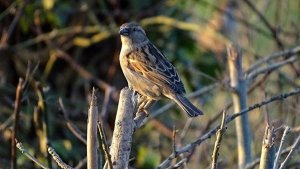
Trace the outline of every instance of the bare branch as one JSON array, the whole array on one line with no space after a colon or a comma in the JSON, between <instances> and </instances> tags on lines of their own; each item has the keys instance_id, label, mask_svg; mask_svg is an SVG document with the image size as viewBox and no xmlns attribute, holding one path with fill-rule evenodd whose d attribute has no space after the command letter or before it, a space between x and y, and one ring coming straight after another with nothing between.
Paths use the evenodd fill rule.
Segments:
<instances>
[{"instance_id":1,"label":"bare branch","mask_svg":"<svg viewBox=\"0 0 300 169\"><path fill-rule=\"evenodd\" d=\"M259 67L261 65L268 62L269 61L276 58L281 57L289 58L299 53L300 53L300 46L296 46L298 47L277 52L264 57L260 60L251 65L249 69L245 72L248 73L252 73L252 71L257 70ZM188 95L188 98L193 99L198 97L220 86L225 83L228 83L229 78L226 78L220 82L216 82L192 93ZM153 118L154 118L163 113L166 112L174 106L175 106L175 103L171 102L173 103L169 103L152 113L151 114L148 119L145 120L140 126L141 126L146 123ZM283 62L279 62L280 65L275 65L271 67L273 68L266 68L260 69L261 71L257 73L267 73L268 73L273 71L282 66L281 64L285 64L287 63L283 63L284 61ZM255 77L251 78L251 80L255 79L256 75ZM256 72L255 74L258 75Z\"/></svg>"},{"instance_id":2,"label":"bare branch","mask_svg":"<svg viewBox=\"0 0 300 169\"><path fill-rule=\"evenodd\" d=\"M87 166L83 166L87 163L87 155L86 157L79 161L80 162L76 165L75 169L79 169Z\"/></svg>"},{"instance_id":3,"label":"bare branch","mask_svg":"<svg viewBox=\"0 0 300 169\"><path fill-rule=\"evenodd\" d=\"M256 62L250 66L250 67L247 71L248 73L253 71L254 70L258 69L260 65L264 64L270 61L271 60L276 59L280 57L288 58L293 56L299 53L300 53L300 46L296 46L296 47L289 49L288 49L274 53L264 57Z\"/></svg>"},{"instance_id":4,"label":"bare branch","mask_svg":"<svg viewBox=\"0 0 300 169\"><path fill-rule=\"evenodd\" d=\"M6 48L8 46L8 42L10 37L14 30L19 20L23 13L25 5L26 6L28 2L28 0L24 0L26 1L21 1L21 4L19 10L18 10L16 15L12 21L8 29L8 30L3 32L2 37L0 40L0 49Z\"/></svg>"},{"instance_id":5,"label":"bare branch","mask_svg":"<svg viewBox=\"0 0 300 169\"><path fill-rule=\"evenodd\" d=\"M275 157L274 165L273 169L278 169L279 159L280 159L282 147L288 132L289 132L290 128L287 126L285 126L285 129L282 136L280 144L278 150L276 154L276 159Z\"/></svg>"},{"instance_id":6,"label":"bare branch","mask_svg":"<svg viewBox=\"0 0 300 169\"><path fill-rule=\"evenodd\" d=\"M219 130L218 128L217 135L215 143L213 152L212 157L212 164L211 169L217 169L217 162L219 154L219 152L218 154L221 145L222 137L226 130L226 128L224 124L225 124L226 115L226 111L224 109L223 114L222 120L221 122L221 126Z\"/></svg>"},{"instance_id":7,"label":"bare branch","mask_svg":"<svg viewBox=\"0 0 300 169\"><path fill-rule=\"evenodd\" d=\"M32 161L39 166L44 169L50 169L47 167L36 159L34 156L29 153L27 149L26 150L20 141L19 143L16 139L15 142L17 143L16 146L21 152L25 155Z\"/></svg>"},{"instance_id":8,"label":"bare branch","mask_svg":"<svg viewBox=\"0 0 300 169\"><path fill-rule=\"evenodd\" d=\"M86 145L87 143L86 139L84 138L85 136L80 130L79 128L72 123L68 116L68 114L63 103L62 99L60 97L59 99L59 104L61 108L64 115L65 120L68 128L78 139Z\"/></svg>"},{"instance_id":9,"label":"bare branch","mask_svg":"<svg viewBox=\"0 0 300 169\"><path fill-rule=\"evenodd\" d=\"M228 62L230 81L230 86L233 90L232 95L233 104L235 112L239 112L247 107L247 81L244 77L244 74L242 66L242 54L241 49L232 45L227 47ZM239 168L244 168L245 164L251 161L251 136L252 134L250 128L250 123L248 119L248 114L244 114L238 118L235 123L236 128L238 157L238 162Z\"/></svg>"},{"instance_id":10,"label":"bare branch","mask_svg":"<svg viewBox=\"0 0 300 169\"><path fill-rule=\"evenodd\" d=\"M79 25L77 26L72 26L60 29L54 29L49 32L45 33L42 33L35 37L22 42L17 44L14 46L13 47L14 50L19 50L22 48L26 48L32 46L32 45L40 43L44 41L48 41L59 37L59 36L63 36L77 34L84 34L99 33L99 31L101 31L98 26L83 26Z\"/></svg>"},{"instance_id":11,"label":"bare branch","mask_svg":"<svg viewBox=\"0 0 300 169\"><path fill-rule=\"evenodd\" d=\"M15 169L17 168L16 159L16 142L15 140L17 136L18 132L19 115L20 109L20 103L22 96L23 90L23 86L24 80L21 78L19 78L18 87L17 85L16 92L16 96L14 106L14 113L13 130L11 140L11 169Z\"/></svg>"},{"instance_id":12,"label":"bare branch","mask_svg":"<svg viewBox=\"0 0 300 169\"><path fill-rule=\"evenodd\" d=\"M34 81L34 87L35 93L38 99L37 105L36 105L34 113L34 120L37 134L39 139L40 149L44 156L48 157L47 158L49 168L52 168L52 164L51 160L52 160L48 151L47 152L47 148L49 144L49 137L48 139L49 131L48 120L47 105L45 101L45 98L41 83L37 81Z\"/></svg>"},{"instance_id":13,"label":"bare branch","mask_svg":"<svg viewBox=\"0 0 300 169\"><path fill-rule=\"evenodd\" d=\"M103 151L104 151L106 160L107 160L109 169L113 169L113 167L111 159L111 155L110 155L108 146L107 142L103 128L102 124L99 121L98 124L98 128L101 140L101 143Z\"/></svg>"},{"instance_id":14,"label":"bare branch","mask_svg":"<svg viewBox=\"0 0 300 169\"><path fill-rule=\"evenodd\" d=\"M285 159L281 164L279 169L283 169L291 157L295 150L296 150L300 143L300 133L297 138L293 144L293 145L289 153Z\"/></svg>"},{"instance_id":15,"label":"bare branch","mask_svg":"<svg viewBox=\"0 0 300 169\"><path fill-rule=\"evenodd\" d=\"M272 63L274 64L269 65L266 67L258 69L251 71L252 72L247 75L247 80L252 80L256 78L259 74L264 74L268 72L270 72L283 66L287 64L292 63L297 59L296 57L292 57L288 59L277 63Z\"/></svg>"},{"instance_id":16,"label":"bare branch","mask_svg":"<svg viewBox=\"0 0 300 169\"><path fill-rule=\"evenodd\" d=\"M187 158L183 158L183 159L179 161L179 162L172 166L168 167L168 169L176 169L182 166L187 162Z\"/></svg>"},{"instance_id":17,"label":"bare branch","mask_svg":"<svg viewBox=\"0 0 300 169\"><path fill-rule=\"evenodd\" d=\"M273 37L274 38L276 42L278 47L282 48L284 47L282 43L277 34L276 29L273 28L269 22L263 15L260 11L258 11L251 1L247 0L242 0L251 8L249 9L253 10L253 12L257 14L262 21L271 32Z\"/></svg>"},{"instance_id":18,"label":"bare branch","mask_svg":"<svg viewBox=\"0 0 300 169\"><path fill-rule=\"evenodd\" d=\"M112 91L112 96L116 101L117 99L118 92L111 86L106 82L94 76L88 71L85 69L80 65L68 54L62 50L60 49L56 49L56 51L58 55L58 57L66 61L74 70L78 72L78 74L87 80L90 80L97 84L98 87L104 91L111 89Z\"/></svg>"},{"instance_id":19,"label":"bare branch","mask_svg":"<svg viewBox=\"0 0 300 169\"><path fill-rule=\"evenodd\" d=\"M135 113L136 109L134 105L133 106L132 98L134 97L133 92L128 88L123 88L121 91L117 114L116 117L114 130L112 139L112 143L110 149L110 153L112 158L113 168L116 169L124 169L128 167L129 160L131 148L132 136L134 129L133 114Z\"/></svg>"},{"instance_id":20,"label":"bare branch","mask_svg":"<svg viewBox=\"0 0 300 169\"><path fill-rule=\"evenodd\" d=\"M195 147L200 145L201 143L210 138L211 138L211 136L215 134L220 127L220 125L218 125L191 143L184 146L185 147L177 148L177 156L173 153L168 156L158 167L159 168L167 168L170 164L171 161L176 158L181 154L184 153L188 153L194 149L195 149ZM233 114L226 118L226 122L225 125L231 122L236 119L236 118L253 110L261 107L275 101L282 100L283 100L289 97L300 94L300 89L295 89L294 91L287 93L282 94L272 97L271 98L255 104L245 109L244 109L238 113Z\"/></svg>"},{"instance_id":21,"label":"bare branch","mask_svg":"<svg viewBox=\"0 0 300 169\"><path fill-rule=\"evenodd\" d=\"M90 106L88 114L87 136L87 168L90 169L97 169L98 167L97 145L97 125L98 115L97 98L95 93L95 89L94 87L92 93L91 97Z\"/></svg>"},{"instance_id":22,"label":"bare branch","mask_svg":"<svg viewBox=\"0 0 300 169\"><path fill-rule=\"evenodd\" d=\"M257 165L260 163L260 157L257 158L250 163L248 163L245 167L245 169L252 169ZM281 151L281 155L289 153L290 149L291 151L292 146L288 147Z\"/></svg>"},{"instance_id":23,"label":"bare branch","mask_svg":"<svg viewBox=\"0 0 300 169\"><path fill-rule=\"evenodd\" d=\"M48 151L49 153L57 164L58 164L59 167L63 169L75 169L64 162L62 160L52 147L48 147Z\"/></svg>"},{"instance_id":24,"label":"bare branch","mask_svg":"<svg viewBox=\"0 0 300 169\"><path fill-rule=\"evenodd\" d=\"M111 95L113 91L113 89L112 88L108 88L105 92L104 100L102 105L101 116L99 116L99 121L101 121L100 119L101 117L104 122L107 118L108 113L111 99Z\"/></svg>"},{"instance_id":25,"label":"bare branch","mask_svg":"<svg viewBox=\"0 0 300 169\"><path fill-rule=\"evenodd\" d=\"M266 128L265 129L265 133L263 138L262 147L260 162L260 164L259 169L269 169L273 168L274 158L275 154L274 139L274 127L267 124Z\"/></svg>"},{"instance_id":26,"label":"bare branch","mask_svg":"<svg viewBox=\"0 0 300 169\"><path fill-rule=\"evenodd\" d=\"M174 124L173 129L172 135L173 143L173 153L176 154L176 128Z\"/></svg>"}]
</instances>

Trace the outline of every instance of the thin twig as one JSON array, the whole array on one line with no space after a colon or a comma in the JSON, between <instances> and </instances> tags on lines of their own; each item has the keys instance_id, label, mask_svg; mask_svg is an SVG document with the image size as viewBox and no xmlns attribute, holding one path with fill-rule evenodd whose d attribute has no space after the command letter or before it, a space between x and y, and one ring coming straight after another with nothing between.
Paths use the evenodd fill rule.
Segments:
<instances>
[{"instance_id":1,"label":"thin twig","mask_svg":"<svg viewBox=\"0 0 300 169\"><path fill-rule=\"evenodd\" d=\"M290 128L287 126L286 125L281 139L281 140L278 150L276 154L276 159L275 157L274 165L273 169L278 169L279 160L281 155L281 151L283 146L284 141L285 143L285 138L286 138L288 131L289 133Z\"/></svg>"},{"instance_id":2,"label":"thin twig","mask_svg":"<svg viewBox=\"0 0 300 169\"><path fill-rule=\"evenodd\" d=\"M223 114L222 120L221 122L221 126L219 130L218 128L217 135L215 143L214 148L212 155L212 164L211 169L217 169L217 162L219 154L219 150L221 145L222 137L226 130L225 123L226 116L226 112L224 109Z\"/></svg>"},{"instance_id":3,"label":"thin twig","mask_svg":"<svg viewBox=\"0 0 300 169\"><path fill-rule=\"evenodd\" d=\"M173 153L176 154L176 128L174 124L173 129L172 135L173 143Z\"/></svg>"},{"instance_id":4,"label":"thin twig","mask_svg":"<svg viewBox=\"0 0 300 169\"><path fill-rule=\"evenodd\" d=\"M0 17L0 21L3 19L13 11L14 11L15 14L15 12L18 1L13 1L7 8L2 11L1 10ZM2 5L4 5L3 3Z\"/></svg>"},{"instance_id":5,"label":"thin twig","mask_svg":"<svg viewBox=\"0 0 300 169\"><path fill-rule=\"evenodd\" d=\"M173 18L161 15L162 16L157 16L146 18L142 20L140 22L142 26L146 26L156 24L162 24L170 26L173 26L179 29L196 32L204 29L204 27L198 24L185 22L184 21L180 21Z\"/></svg>"},{"instance_id":6,"label":"thin twig","mask_svg":"<svg viewBox=\"0 0 300 169\"><path fill-rule=\"evenodd\" d=\"M109 169L113 169L113 167L111 159L111 155L110 155L108 146L104 131L101 122L98 121L98 130L100 135L102 148L105 154L106 161L108 161L108 167Z\"/></svg>"},{"instance_id":7,"label":"thin twig","mask_svg":"<svg viewBox=\"0 0 300 169\"><path fill-rule=\"evenodd\" d=\"M242 25L246 28L252 30L253 30L260 35L262 35L267 38L272 38L272 34L271 36L270 33L264 29L260 28L262 27L257 26L257 24L254 24L248 21L250 20L246 18L238 15L232 15L233 19L238 21ZM223 8L219 6L219 4L216 5L216 4L210 1L199 1L199 3L203 4L203 5L211 7L218 12L223 15L225 14L226 15L230 14L231 11L230 10L226 10Z\"/></svg>"},{"instance_id":8,"label":"thin twig","mask_svg":"<svg viewBox=\"0 0 300 169\"><path fill-rule=\"evenodd\" d=\"M77 126L72 123L68 116L68 114L63 103L62 98L59 98L59 104L64 115L65 120L68 128L79 140L85 144L87 144L87 142L85 138L86 137L80 130Z\"/></svg>"},{"instance_id":9,"label":"thin twig","mask_svg":"<svg viewBox=\"0 0 300 169\"><path fill-rule=\"evenodd\" d=\"M279 48L283 48L284 47L282 41L279 39L276 29L273 28L273 27L260 11L258 11L258 10L251 1L247 0L243 0L250 8L250 9L254 11L253 12L257 14L262 21L270 31L272 34L272 35L276 42Z\"/></svg>"},{"instance_id":10,"label":"thin twig","mask_svg":"<svg viewBox=\"0 0 300 169\"><path fill-rule=\"evenodd\" d=\"M294 132L300 132L300 126L299 126L292 128L291 131ZM1 131L1 130L0 129L0 131Z\"/></svg>"},{"instance_id":11,"label":"thin twig","mask_svg":"<svg viewBox=\"0 0 300 169\"><path fill-rule=\"evenodd\" d=\"M300 143L300 133L297 138L293 144L293 145L289 153L285 159L281 164L279 169L283 169L289 160L292 156L292 155L299 145Z\"/></svg>"},{"instance_id":12,"label":"thin twig","mask_svg":"<svg viewBox=\"0 0 300 169\"><path fill-rule=\"evenodd\" d=\"M40 43L44 41L48 41L52 39L56 38L60 36L65 36L71 34L86 34L97 33L101 31L98 26L70 26L72 27L68 27L60 29L54 29L49 32L41 34L31 39L29 39L20 43L19 43L12 47L16 51L21 49L22 48L27 48L35 44L36 44Z\"/></svg>"},{"instance_id":13,"label":"thin twig","mask_svg":"<svg viewBox=\"0 0 300 169\"><path fill-rule=\"evenodd\" d=\"M192 118L188 118L186 121L185 125L184 126L180 135L180 140L182 140L186 135L188 131L188 129L189 129L193 119Z\"/></svg>"},{"instance_id":14,"label":"thin twig","mask_svg":"<svg viewBox=\"0 0 300 169\"><path fill-rule=\"evenodd\" d=\"M19 78L18 87L17 85L16 92L16 96L14 106L14 115L13 126L13 130L11 140L11 169L15 169L17 168L16 159L16 142L15 140L17 136L18 132L18 126L17 126L19 122L20 103L21 97L22 99L23 88L23 84L24 80L21 78Z\"/></svg>"},{"instance_id":15,"label":"thin twig","mask_svg":"<svg viewBox=\"0 0 300 169\"><path fill-rule=\"evenodd\" d=\"M102 116L102 120L105 121L107 118L108 113L111 99L111 95L113 91L112 88L107 88L109 89L105 91L105 94L102 108L101 112L101 116L98 117L101 118ZM100 119L99 120L100 122Z\"/></svg>"},{"instance_id":16,"label":"thin twig","mask_svg":"<svg viewBox=\"0 0 300 169\"><path fill-rule=\"evenodd\" d=\"M257 61L253 64L250 67L247 71L247 73L249 73L259 68L259 66L268 62L271 60L276 59L280 57L282 57L286 58L286 59L295 55L299 53L300 53L300 46L296 46L296 47L289 49L284 50L282 51L276 52L264 57L261 59Z\"/></svg>"},{"instance_id":17,"label":"thin twig","mask_svg":"<svg viewBox=\"0 0 300 169\"><path fill-rule=\"evenodd\" d=\"M76 165L75 169L82 169L80 168L85 167L87 166L83 166L87 163L87 155L86 157L79 161L80 162Z\"/></svg>"},{"instance_id":18,"label":"thin twig","mask_svg":"<svg viewBox=\"0 0 300 169\"><path fill-rule=\"evenodd\" d=\"M85 79L96 83L98 87L104 91L109 90L109 89L112 90L112 98L115 98L113 99L118 100L118 95L119 93L111 86L106 82L98 78L93 75L88 71L80 65L68 54L62 50L60 49L56 49L57 54L58 54L57 56L62 59L66 61L77 73Z\"/></svg>"},{"instance_id":19,"label":"thin twig","mask_svg":"<svg viewBox=\"0 0 300 169\"><path fill-rule=\"evenodd\" d=\"M20 141L19 143L16 139L15 142L17 143L16 146L20 151L32 161L39 166L44 169L50 169L47 167L36 159L36 158L29 153L27 149L26 150Z\"/></svg>"},{"instance_id":20,"label":"thin twig","mask_svg":"<svg viewBox=\"0 0 300 169\"><path fill-rule=\"evenodd\" d=\"M13 114L7 119L5 119L7 120L3 122L0 126L0 133L2 133L7 127L8 129L9 125L10 127L14 119L15 114Z\"/></svg>"},{"instance_id":21,"label":"thin twig","mask_svg":"<svg viewBox=\"0 0 300 169\"><path fill-rule=\"evenodd\" d=\"M75 169L64 162L63 161L55 151L52 147L48 147L48 151L49 153L57 164L58 164L59 167L63 169Z\"/></svg>"},{"instance_id":22,"label":"thin twig","mask_svg":"<svg viewBox=\"0 0 300 169\"><path fill-rule=\"evenodd\" d=\"M176 158L181 154L183 153L187 153L194 149L195 147L200 145L201 143L210 138L211 138L211 136L215 134L220 127L220 124L209 131L205 134L201 136L191 143L186 145L185 146L178 149L177 150L177 156L173 153L168 156L168 157L157 167L161 169L163 168L167 168L170 164L171 161ZM249 108L244 109L238 113L233 114L226 118L226 123L224 124L227 124L231 122L236 119L236 118L253 110L261 107L272 102L280 100L283 100L289 97L300 94L300 89L295 89L295 90L291 92L278 95L270 98L270 99L260 102L248 107Z\"/></svg>"},{"instance_id":23,"label":"thin twig","mask_svg":"<svg viewBox=\"0 0 300 169\"><path fill-rule=\"evenodd\" d=\"M283 66L287 64L292 63L297 59L296 57L292 57L288 59L277 63L272 63L274 64L269 65L266 67L254 70L250 73L247 75L247 79L249 80L253 80L254 79L260 74L264 74L268 72L270 72Z\"/></svg>"},{"instance_id":24,"label":"thin twig","mask_svg":"<svg viewBox=\"0 0 300 169\"><path fill-rule=\"evenodd\" d=\"M232 101L226 105L224 109L215 114L215 115L206 125L202 131L207 131L210 127L218 118L222 114L224 110L228 111L232 106L233 105ZM247 94L249 94L253 92L256 88L257 87L261 85L267 78L270 74L270 72L267 72L260 80L253 84L251 86L247 92Z\"/></svg>"},{"instance_id":25,"label":"thin twig","mask_svg":"<svg viewBox=\"0 0 300 169\"><path fill-rule=\"evenodd\" d=\"M28 1L29 0L23 0L25 1L21 1L21 4L19 10L18 10L16 15L12 21L7 31L3 32L2 37L0 40L0 49L5 48L8 46L8 42L10 37L14 30L19 20L23 13L24 7L27 5Z\"/></svg>"},{"instance_id":26,"label":"thin twig","mask_svg":"<svg viewBox=\"0 0 300 169\"><path fill-rule=\"evenodd\" d=\"M187 162L187 158L184 158L178 162L174 165L167 168L168 169L176 169L180 167L186 163Z\"/></svg>"}]
</instances>

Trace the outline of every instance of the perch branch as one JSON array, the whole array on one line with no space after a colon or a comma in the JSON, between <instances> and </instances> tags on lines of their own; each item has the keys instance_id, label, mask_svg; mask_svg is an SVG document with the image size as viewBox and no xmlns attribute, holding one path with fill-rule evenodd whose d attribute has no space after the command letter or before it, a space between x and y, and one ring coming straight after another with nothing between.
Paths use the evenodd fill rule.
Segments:
<instances>
[{"instance_id":1,"label":"perch branch","mask_svg":"<svg viewBox=\"0 0 300 169\"><path fill-rule=\"evenodd\" d=\"M112 143L110 148L110 152L112 160L113 168L116 169L124 169L128 167L129 160L131 148L132 136L134 129L133 115L135 112L135 106L133 105L132 98L134 97L133 92L129 88L125 88L121 90L119 103L116 117L114 130L112 139Z\"/></svg>"}]
</instances>

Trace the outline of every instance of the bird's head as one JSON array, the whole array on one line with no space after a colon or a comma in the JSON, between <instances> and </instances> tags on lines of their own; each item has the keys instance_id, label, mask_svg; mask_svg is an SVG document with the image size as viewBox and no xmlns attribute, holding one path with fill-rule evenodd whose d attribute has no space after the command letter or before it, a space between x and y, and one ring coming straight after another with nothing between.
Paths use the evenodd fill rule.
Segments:
<instances>
[{"instance_id":1,"label":"bird's head","mask_svg":"<svg viewBox=\"0 0 300 169\"><path fill-rule=\"evenodd\" d=\"M131 23L126 23L122 25L121 25L119 33L121 37L122 44L124 45L128 45L139 46L149 41L144 30L138 24L134 22L129 22Z\"/></svg>"}]
</instances>

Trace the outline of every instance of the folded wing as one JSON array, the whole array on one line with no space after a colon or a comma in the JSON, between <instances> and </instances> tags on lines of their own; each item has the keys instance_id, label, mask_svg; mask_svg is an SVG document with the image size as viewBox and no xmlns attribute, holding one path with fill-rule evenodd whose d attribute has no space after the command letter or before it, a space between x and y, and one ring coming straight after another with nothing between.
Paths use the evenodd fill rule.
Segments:
<instances>
[{"instance_id":1,"label":"folded wing","mask_svg":"<svg viewBox=\"0 0 300 169\"><path fill-rule=\"evenodd\" d=\"M185 90L181 80L173 65L169 62L166 58L153 44L149 43L148 45L141 48L128 54L128 68L132 71L137 72L138 73L159 86L163 85L169 88L169 90L173 91L178 94L182 94L185 93Z\"/></svg>"}]
</instances>

